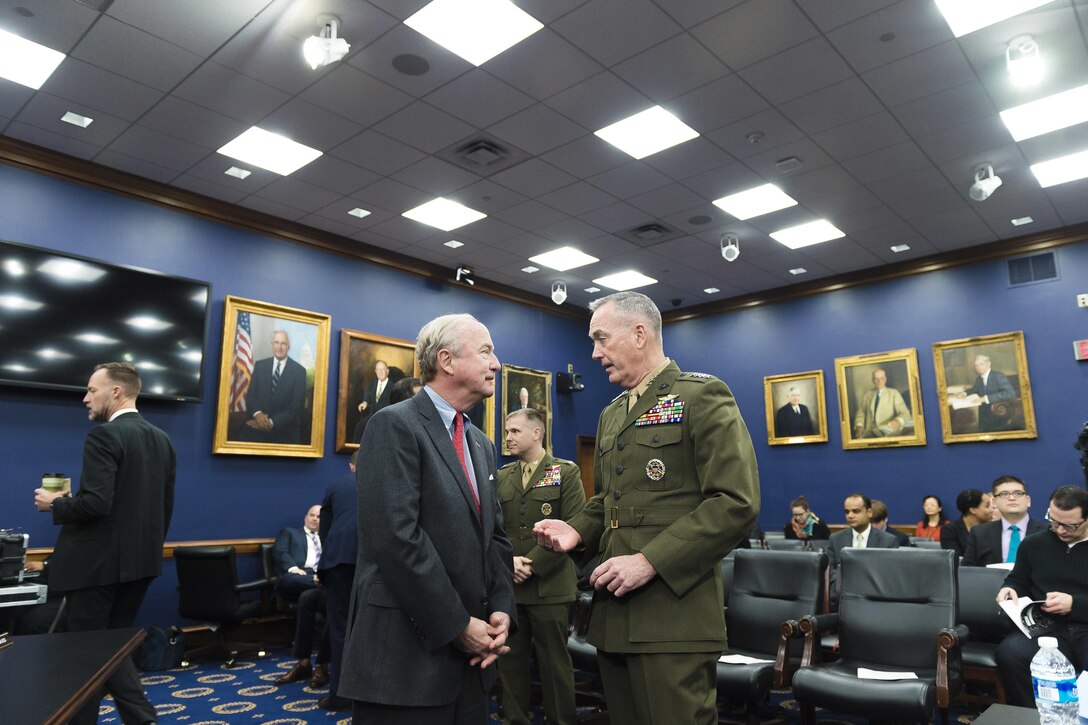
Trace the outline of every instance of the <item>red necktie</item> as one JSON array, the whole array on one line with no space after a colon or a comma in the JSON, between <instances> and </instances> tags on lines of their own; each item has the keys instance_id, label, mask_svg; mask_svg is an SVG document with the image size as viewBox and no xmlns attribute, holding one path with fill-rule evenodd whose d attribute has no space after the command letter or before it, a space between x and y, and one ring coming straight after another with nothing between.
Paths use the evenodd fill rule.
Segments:
<instances>
[{"instance_id":1,"label":"red necktie","mask_svg":"<svg viewBox=\"0 0 1088 725\"><path fill-rule=\"evenodd\" d=\"M452 439L455 450L467 480L472 493L478 516L481 512L479 497L472 483L473 479L469 472L466 460L464 448L463 421L462 412L455 413L453 438Z\"/></svg>"}]
</instances>

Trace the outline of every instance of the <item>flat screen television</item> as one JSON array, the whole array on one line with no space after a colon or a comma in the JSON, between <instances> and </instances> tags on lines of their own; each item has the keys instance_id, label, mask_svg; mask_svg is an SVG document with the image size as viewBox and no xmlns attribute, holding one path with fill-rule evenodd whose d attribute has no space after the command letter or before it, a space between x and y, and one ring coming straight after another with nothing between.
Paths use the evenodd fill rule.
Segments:
<instances>
[{"instance_id":1,"label":"flat screen television","mask_svg":"<svg viewBox=\"0 0 1088 725\"><path fill-rule=\"evenodd\" d=\"M204 361L211 287L208 283L0 240L0 384L83 391L96 364L117 361L134 363L142 379L141 396L197 402L202 399Z\"/></svg>"}]
</instances>

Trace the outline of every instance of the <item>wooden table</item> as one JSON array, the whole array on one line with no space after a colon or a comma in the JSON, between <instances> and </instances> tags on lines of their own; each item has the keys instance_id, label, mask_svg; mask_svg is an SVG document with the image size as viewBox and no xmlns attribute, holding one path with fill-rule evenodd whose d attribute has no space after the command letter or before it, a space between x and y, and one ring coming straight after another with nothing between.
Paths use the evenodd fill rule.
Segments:
<instances>
[{"instance_id":1,"label":"wooden table","mask_svg":"<svg viewBox=\"0 0 1088 725\"><path fill-rule=\"evenodd\" d=\"M0 652L0 721L7 723L64 723L95 695L125 658L133 654L145 637L144 629L130 629L18 636L12 646Z\"/></svg>"}]
</instances>

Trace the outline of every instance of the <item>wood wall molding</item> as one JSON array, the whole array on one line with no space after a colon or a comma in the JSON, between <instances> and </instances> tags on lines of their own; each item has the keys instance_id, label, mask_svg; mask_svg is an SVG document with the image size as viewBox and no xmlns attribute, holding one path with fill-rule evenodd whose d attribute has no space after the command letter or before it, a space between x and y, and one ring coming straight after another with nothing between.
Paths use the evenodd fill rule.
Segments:
<instances>
[{"instance_id":1,"label":"wood wall molding","mask_svg":"<svg viewBox=\"0 0 1088 725\"><path fill-rule=\"evenodd\" d=\"M238 539L200 540L165 542L163 546L163 559L173 559L174 548L189 546L233 546L238 555L252 555L258 552L260 545L274 543L274 538L247 538ZM54 552L52 547L43 547L41 548L30 548L27 552L27 560L36 561L42 561Z\"/></svg>"}]
</instances>

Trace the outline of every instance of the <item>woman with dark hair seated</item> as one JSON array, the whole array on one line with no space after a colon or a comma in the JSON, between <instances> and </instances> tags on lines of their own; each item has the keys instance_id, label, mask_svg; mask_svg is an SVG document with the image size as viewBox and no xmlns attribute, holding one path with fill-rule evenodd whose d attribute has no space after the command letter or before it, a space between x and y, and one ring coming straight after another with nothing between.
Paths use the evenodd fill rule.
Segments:
<instances>
[{"instance_id":1,"label":"woman with dark hair seated","mask_svg":"<svg viewBox=\"0 0 1088 725\"><path fill-rule=\"evenodd\" d=\"M940 530L940 541L942 549L951 549L956 551L958 556L963 557L966 550L969 530L978 524L991 521L994 507L992 494L976 489L968 489L959 493L956 500L957 509L961 512L961 517L957 520L943 526Z\"/></svg>"},{"instance_id":2,"label":"woman with dark hair seated","mask_svg":"<svg viewBox=\"0 0 1088 725\"><path fill-rule=\"evenodd\" d=\"M807 499L803 496L799 496L790 503L792 515L791 521L784 526L784 534L786 539L815 540L827 540L830 536L830 531L827 525L811 511Z\"/></svg>"},{"instance_id":3,"label":"woman with dark hair seated","mask_svg":"<svg viewBox=\"0 0 1088 725\"><path fill-rule=\"evenodd\" d=\"M940 532L942 527L950 523L948 519L943 517L943 505L940 499L934 495L928 495L923 498L923 518L917 523L914 536L928 538L935 541L940 541Z\"/></svg>"}]
</instances>

